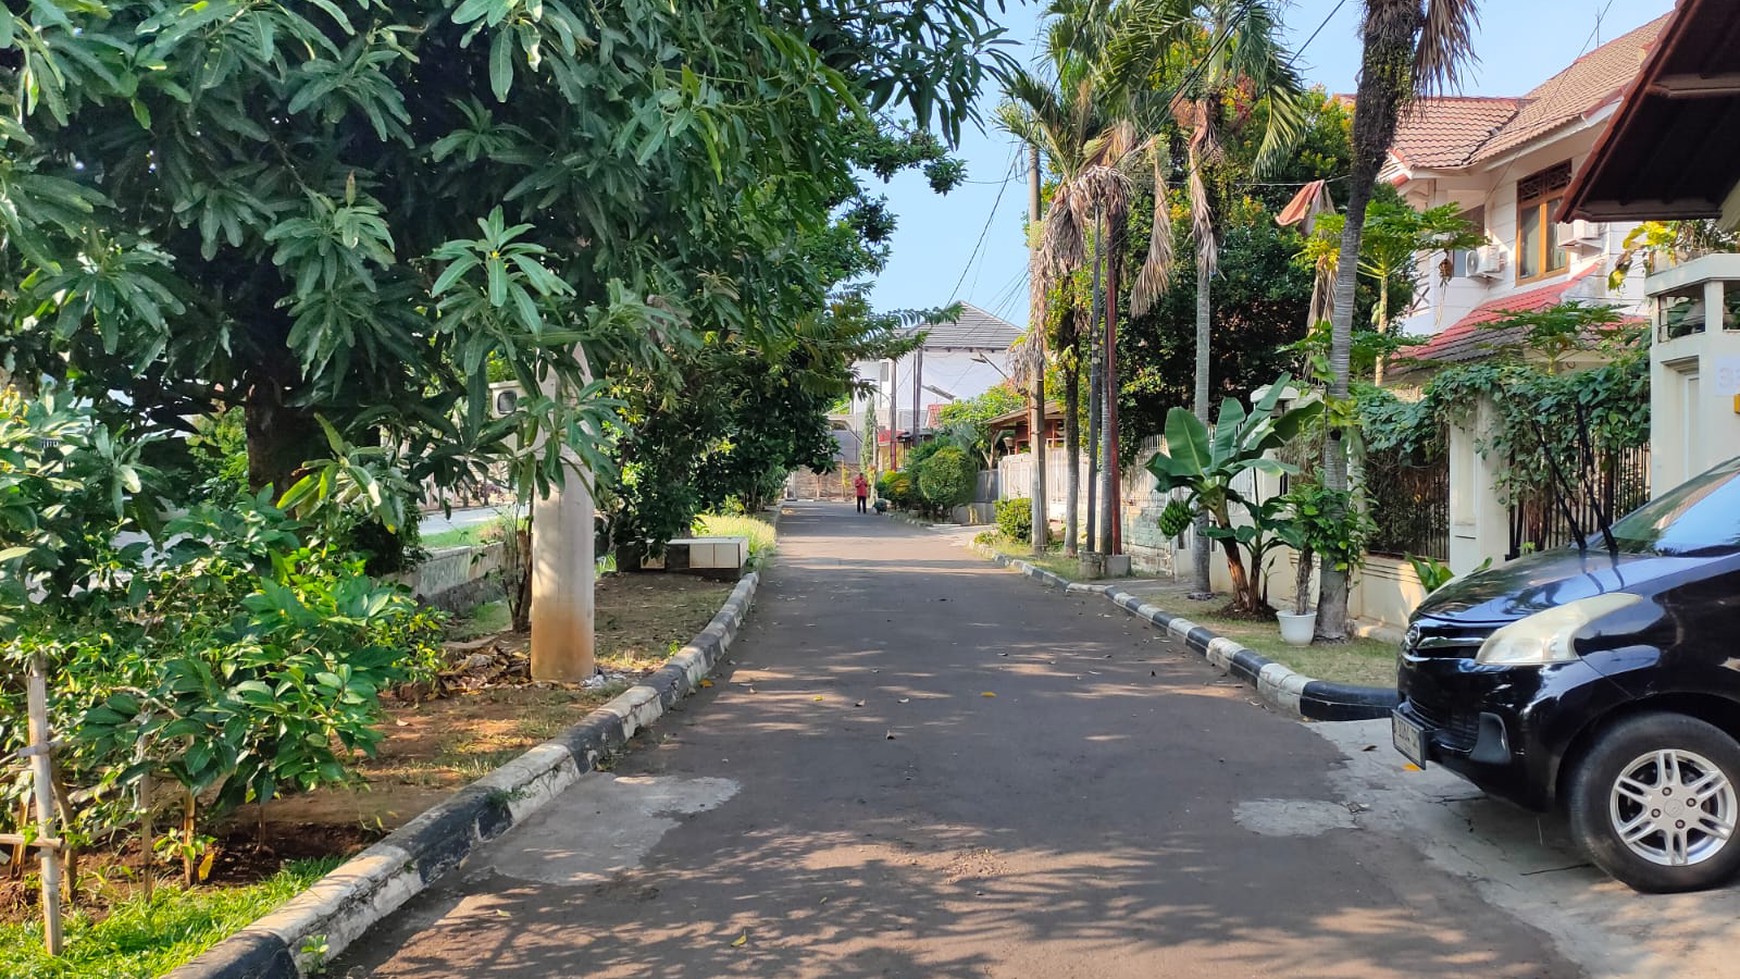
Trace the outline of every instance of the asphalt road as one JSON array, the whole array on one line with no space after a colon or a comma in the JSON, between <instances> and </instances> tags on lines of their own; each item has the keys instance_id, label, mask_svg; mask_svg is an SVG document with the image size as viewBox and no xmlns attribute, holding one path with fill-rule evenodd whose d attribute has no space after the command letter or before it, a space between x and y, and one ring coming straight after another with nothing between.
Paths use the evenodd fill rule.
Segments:
<instances>
[{"instance_id":1,"label":"asphalt road","mask_svg":"<svg viewBox=\"0 0 1740 979\"><path fill-rule=\"evenodd\" d=\"M1343 744L1253 704L1247 691L1097 597L1065 596L998 569L930 533L837 504L793 504L782 522L781 552L714 688L679 706L609 773L591 776L363 938L330 972L351 977L870 977L1559 977L1585 974L1555 940L1483 894L1475 874L1446 871L1413 840L1419 824L1350 796L1401 765L1386 745ZM1371 759L1360 779L1349 777L1349 753Z\"/></svg>"}]
</instances>

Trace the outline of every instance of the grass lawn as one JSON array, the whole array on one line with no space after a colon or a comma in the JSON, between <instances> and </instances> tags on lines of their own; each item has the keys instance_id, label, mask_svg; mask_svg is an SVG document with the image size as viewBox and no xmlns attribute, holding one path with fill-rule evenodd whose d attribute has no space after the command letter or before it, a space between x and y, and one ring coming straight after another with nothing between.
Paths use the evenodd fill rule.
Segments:
<instances>
[{"instance_id":1,"label":"grass lawn","mask_svg":"<svg viewBox=\"0 0 1740 979\"><path fill-rule=\"evenodd\" d=\"M420 538L421 545L426 549L432 551L448 548L464 546L476 546L482 542L481 536L485 530L493 527L493 521L426 535Z\"/></svg>"},{"instance_id":2,"label":"grass lawn","mask_svg":"<svg viewBox=\"0 0 1740 979\"><path fill-rule=\"evenodd\" d=\"M41 922L0 923L0 975L36 979L154 979L191 959L225 937L272 910L338 865L342 857L294 862L267 879L241 886L203 886L187 891L168 886L160 887L149 902L136 896L113 902L101 920L76 912L65 918L66 942L62 957L52 958L42 951Z\"/></svg>"},{"instance_id":3,"label":"grass lawn","mask_svg":"<svg viewBox=\"0 0 1740 979\"><path fill-rule=\"evenodd\" d=\"M1228 602L1227 596L1220 595L1208 602L1193 601L1186 597L1190 589L1185 583L1145 584L1130 589L1145 601L1176 615L1180 615L1238 642L1271 659L1313 678L1334 682L1393 688L1396 681L1396 648L1394 644L1371 639L1353 638L1341 643L1295 647L1282 643L1276 623L1245 620L1217 614Z\"/></svg>"},{"instance_id":4,"label":"grass lawn","mask_svg":"<svg viewBox=\"0 0 1740 979\"><path fill-rule=\"evenodd\" d=\"M1000 554L1026 561L1036 566L1073 581L1081 580L1080 562L1064 555L1059 544L1056 549L1049 549L1044 556L1033 556L1031 543L1012 541L998 535L984 543Z\"/></svg>"}]
</instances>

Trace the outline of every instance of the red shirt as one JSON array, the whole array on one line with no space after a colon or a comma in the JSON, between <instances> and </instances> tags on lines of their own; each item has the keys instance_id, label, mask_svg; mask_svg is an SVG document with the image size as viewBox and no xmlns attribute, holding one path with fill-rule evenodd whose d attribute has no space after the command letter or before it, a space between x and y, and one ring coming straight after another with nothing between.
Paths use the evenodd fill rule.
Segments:
<instances>
[{"instance_id":1,"label":"red shirt","mask_svg":"<svg viewBox=\"0 0 1740 979\"><path fill-rule=\"evenodd\" d=\"M867 496L868 488L868 483L864 476L861 474L854 479L854 488L857 496L862 497Z\"/></svg>"}]
</instances>

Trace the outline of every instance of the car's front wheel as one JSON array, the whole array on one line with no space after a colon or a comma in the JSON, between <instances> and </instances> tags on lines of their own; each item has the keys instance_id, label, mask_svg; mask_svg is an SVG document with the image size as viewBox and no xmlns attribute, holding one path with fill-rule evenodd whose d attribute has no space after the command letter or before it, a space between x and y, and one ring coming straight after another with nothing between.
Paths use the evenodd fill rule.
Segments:
<instances>
[{"instance_id":1,"label":"car's front wheel","mask_svg":"<svg viewBox=\"0 0 1740 979\"><path fill-rule=\"evenodd\" d=\"M1573 833L1599 867L1636 890L1656 892L1695 890L1720 885L1740 870L1740 844L1733 839L1740 810L1740 746L1723 730L1693 717L1669 713L1649 713L1627 718L1606 729L1572 770L1566 801Z\"/></svg>"}]
</instances>

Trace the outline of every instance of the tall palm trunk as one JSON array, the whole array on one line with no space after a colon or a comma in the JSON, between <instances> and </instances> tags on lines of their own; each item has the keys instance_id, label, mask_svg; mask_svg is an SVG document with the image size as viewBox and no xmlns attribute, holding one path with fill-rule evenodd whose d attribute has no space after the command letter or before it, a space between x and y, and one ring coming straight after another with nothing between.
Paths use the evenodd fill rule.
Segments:
<instances>
[{"instance_id":1,"label":"tall palm trunk","mask_svg":"<svg viewBox=\"0 0 1740 979\"><path fill-rule=\"evenodd\" d=\"M1212 273L1207 262L1199 260L1197 266L1195 377L1193 397L1193 412L1205 425L1209 425L1209 384L1211 337L1211 289ZM1210 569L1212 543L1207 535L1208 517L1200 513L1194 526L1192 556L1192 597L1210 597L1213 591Z\"/></svg>"},{"instance_id":2,"label":"tall palm trunk","mask_svg":"<svg viewBox=\"0 0 1740 979\"><path fill-rule=\"evenodd\" d=\"M1353 124L1351 181L1333 295L1330 402L1345 401L1349 394L1352 319L1364 220L1379 172L1395 136L1400 110L1411 91L1415 47L1424 19L1419 0L1368 0L1363 28L1362 68L1358 83ZM1346 638L1348 613L1348 575L1324 560L1320 574L1320 594L1316 627L1317 638L1339 640ZM1324 442L1323 485L1332 491L1349 489L1346 433L1335 427Z\"/></svg>"},{"instance_id":3,"label":"tall palm trunk","mask_svg":"<svg viewBox=\"0 0 1740 979\"><path fill-rule=\"evenodd\" d=\"M1065 405L1064 434L1068 466L1067 481L1065 528L1065 553L1071 557L1078 556L1079 526L1081 448L1079 419L1081 406L1081 386L1079 355L1068 367L1065 374Z\"/></svg>"}]
</instances>

